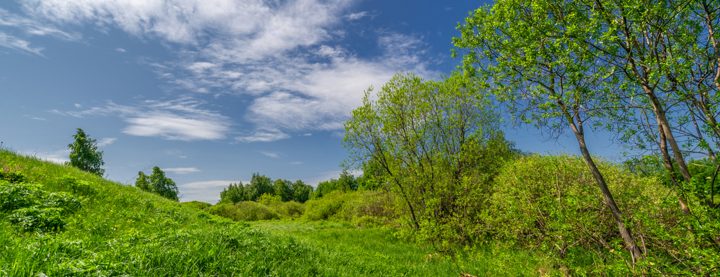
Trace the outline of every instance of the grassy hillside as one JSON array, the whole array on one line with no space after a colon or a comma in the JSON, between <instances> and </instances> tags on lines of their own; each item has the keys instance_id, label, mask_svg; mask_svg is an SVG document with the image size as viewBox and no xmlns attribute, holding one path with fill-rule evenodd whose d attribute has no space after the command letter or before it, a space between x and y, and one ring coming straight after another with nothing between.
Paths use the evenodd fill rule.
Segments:
<instances>
[{"instance_id":1,"label":"grassy hillside","mask_svg":"<svg viewBox=\"0 0 720 277\"><path fill-rule=\"evenodd\" d=\"M246 225L219 218L128 186L108 181L70 167L58 165L20 156L7 151L0 151L0 169L5 173L18 173L25 177L25 182L37 184L36 188L46 195L58 192L67 192L80 201L81 207L71 214L62 214L62 220L67 224L60 230L53 230L29 232L9 220L14 211L0 211L0 276L28 276L43 273L52 276L73 274L112 275L124 274L137 275L199 275L206 274L231 275L306 275L321 274L322 267L316 257L316 253L288 238L271 236L251 229ZM8 189L11 185L6 182L1 185Z\"/></svg>"},{"instance_id":2,"label":"grassy hillside","mask_svg":"<svg viewBox=\"0 0 720 277\"><path fill-rule=\"evenodd\" d=\"M49 276L82 275L127 275L177 276L181 275L300 276L357 276L368 275L457 276L463 273L482 275L487 272L536 275L547 270L549 262L527 253L499 252L475 250L473 255L457 258L450 258L434 253L432 249L396 239L388 231L380 229L360 229L334 223L269 222L254 226L217 217L188 205L183 205L129 186L114 183L70 167L45 162L0 150L0 180L0 207L0 276L31 276L43 273ZM49 218L53 226L37 225ZM23 185L14 184L23 179Z\"/></svg>"}]
</instances>

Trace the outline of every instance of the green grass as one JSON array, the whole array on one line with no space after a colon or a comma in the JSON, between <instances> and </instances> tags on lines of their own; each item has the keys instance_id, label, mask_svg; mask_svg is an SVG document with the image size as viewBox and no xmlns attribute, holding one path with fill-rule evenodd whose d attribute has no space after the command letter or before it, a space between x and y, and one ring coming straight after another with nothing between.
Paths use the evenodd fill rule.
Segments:
<instances>
[{"instance_id":1,"label":"green grass","mask_svg":"<svg viewBox=\"0 0 720 277\"><path fill-rule=\"evenodd\" d=\"M390 231L382 229L361 229L333 222L310 223L282 221L249 224L230 221L207 213L190 204L180 204L135 188L106 180L71 167L54 164L0 150L0 172L17 172L25 176L27 183L39 184L39 188L46 193L66 192L80 200L81 208L71 213L63 214L64 227L61 231L27 232L9 221L10 211L0 211L0 276L36 276L42 273L51 276L112 276L116 275L147 276L362 276L370 275L391 276L459 276L462 272L477 275L537 275L552 267L550 262L541 255L497 247L472 250L460 257L452 258L438 254L428 247L396 239Z\"/></svg>"},{"instance_id":2,"label":"green grass","mask_svg":"<svg viewBox=\"0 0 720 277\"><path fill-rule=\"evenodd\" d=\"M402 240L394 236L391 229L375 228L358 228L346 223L326 221L260 221L251 223L251 226L264 230L276 235L292 238L300 242L300 244L317 250L326 267L326 273L335 276L360 276L365 275L388 276L461 276L461 274L469 274L479 276L528 276L539 275L553 272L551 260L543 257L537 253L531 253L525 250L514 250L499 246L486 246L465 251L461 254L453 257L435 252L432 247Z\"/></svg>"}]
</instances>

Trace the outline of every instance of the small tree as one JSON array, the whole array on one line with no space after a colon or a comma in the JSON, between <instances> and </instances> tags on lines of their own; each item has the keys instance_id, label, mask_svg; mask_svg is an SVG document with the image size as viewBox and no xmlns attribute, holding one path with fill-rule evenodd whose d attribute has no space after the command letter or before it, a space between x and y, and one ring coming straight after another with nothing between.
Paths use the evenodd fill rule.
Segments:
<instances>
[{"instance_id":1,"label":"small tree","mask_svg":"<svg viewBox=\"0 0 720 277\"><path fill-rule=\"evenodd\" d=\"M178 188L173 180L165 176L165 174L159 167L155 166L153 169L152 174L149 176L150 184L154 193L158 194L166 198L177 201L179 200L178 193Z\"/></svg>"},{"instance_id":2,"label":"small tree","mask_svg":"<svg viewBox=\"0 0 720 277\"><path fill-rule=\"evenodd\" d=\"M103 152L98 150L96 140L91 138L80 128L78 128L77 132L74 136L74 142L68 145L70 152L69 156L70 160L69 165L94 174L101 176L105 173L102 167L104 163L102 158Z\"/></svg>"},{"instance_id":3,"label":"small tree","mask_svg":"<svg viewBox=\"0 0 720 277\"><path fill-rule=\"evenodd\" d=\"M148 176L141 171L139 172L138 173L138 177L136 178L135 185L137 187L144 191L153 192L149 182Z\"/></svg>"}]
</instances>

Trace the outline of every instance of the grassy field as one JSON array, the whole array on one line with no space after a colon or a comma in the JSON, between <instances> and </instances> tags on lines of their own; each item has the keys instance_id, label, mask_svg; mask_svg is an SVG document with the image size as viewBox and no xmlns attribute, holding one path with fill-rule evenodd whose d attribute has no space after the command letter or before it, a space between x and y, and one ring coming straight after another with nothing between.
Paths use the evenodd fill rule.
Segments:
<instances>
[{"instance_id":1,"label":"grassy field","mask_svg":"<svg viewBox=\"0 0 720 277\"><path fill-rule=\"evenodd\" d=\"M0 213L0 276L36 276L42 273L51 276L120 275L189 276L354 276L371 275L394 276L459 276L464 273L475 275L537 275L547 271L549 262L536 255L493 247L488 250L473 250L454 258L435 253L431 248L396 239L388 229L360 229L334 222L314 222L272 221L249 224L230 221L128 186L108 181L70 167L45 162L0 150L0 169L7 177L9 173L20 174L30 186L0 182L0 191L4 192ZM75 199L81 205L72 211L54 214L63 227L44 230L28 230L48 215L41 211L56 211L63 206L46 199L55 199L59 194ZM9 193L23 190L31 191L36 203L15 202L15 209ZM42 212L36 214L18 212L34 209ZM18 214L24 214L26 221L17 221Z\"/></svg>"},{"instance_id":2,"label":"grassy field","mask_svg":"<svg viewBox=\"0 0 720 277\"><path fill-rule=\"evenodd\" d=\"M254 228L266 231L274 235L295 239L300 244L318 251L320 259L329 263L325 273L336 276L352 275L407 276L462 276L466 274L478 276L528 276L548 274L554 272L549 259L544 259L537 253L529 253L525 251L517 251L497 246L486 246L480 249L470 249L458 255L451 256L438 253L431 247L409 242L396 238L391 229L375 228L360 228L344 223L325 221L306 222L298 221L262 221L251 223Z\"/></svg>"}]
</instances>

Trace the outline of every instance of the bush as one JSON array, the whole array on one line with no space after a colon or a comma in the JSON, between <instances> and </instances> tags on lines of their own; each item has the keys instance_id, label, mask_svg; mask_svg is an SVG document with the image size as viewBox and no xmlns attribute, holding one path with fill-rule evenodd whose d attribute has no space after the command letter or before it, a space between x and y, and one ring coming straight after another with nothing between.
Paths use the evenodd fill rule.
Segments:
<instances>
[{"instance_id":1,"label":"bush","mask_svg":"<svg viewBox=\"0 0 720 277\"><path fill-rule=\"evenodd\" d=\"M210 213L237 221L251 221L262 220L279 219L279 215L271 210L266 206L262 204L250 201L244 201L236 204L231 204L223 203L212 206L208 210Z\"/></svg>"},{"instance_id":2,"label":"bush","mask_svg":"<svg viewBox=\"0 0 720 277\"><path fill-rule=\"evenodd\" d=\"M205 202L197 201L188 201L190 202L185 202L179 203L183 206L186 206L192 208L202 210L208 209L209 208L213 205Z\"/></svg>"},{"instance_id":3,"label":"bush","mask_svg":"<svg viewBox=\"0 0 720 277\"><path fill-rule=\"evenodd\" d=\"M25 177L22 173L18 172L8 171L10 170L2 169L4 170L0 170L0 180L2 180L6 181L10 183L21 183L26 181Z\"/></svg>"},{"instance_id":4,"label":"bush","mask_svg":"<svg viewBox=\"0 0 720 277\"><path fill-rule=\"evenodd\" d=\"M508 241L522 247L554 252L581 275L591 274L627 275L632 269L626 266L631 261L617 232L617 227L608 208L604 205L601 193L583 160L575 157L561 156L528 156L506 165L497 178L487 211L483 216L483 223L473 226L488 240ZM705 234L718 233L717 217L703 210L701 205L692 206L695 216L684 215L679 208L676 194L654 177L640 177L609 163L600 162L599 166L619 207L626 217L626 223L633 233L639 246L646 251L647 258L640 264L642 272L696 274L702 275L718 265L718 252L710 236Z\"/></svg>"},{"instance_id":5,"label":"bush","mask_svg":"<svg viewBox=\"0 0 720 277\"><path fill-rule=\"evenodd\" d=\"M42 196L42 192L39 185L33 184L12 184L0 182L0 211L6 212L31 206L37 204Z\"/></svg>"},{"instance_id":6,"label":"bush","mask_svg":"<svg viewBox=\"0 0 720 277\"><path fill-rule=\"evenodd\" d=\"M334 219L349 222L359 226L378 225L383 225L388 224L399 217L395 200L392 194L386 192L370 191L360 191L350 192L334 191L320 198L312 199L305 203L305 212L303 218L310 220L321 220Z\"/></svg>"},{"instance_id":7,"label":"bush","mask_svg":"<svg viewBox=\"0 0 720 277\"><path fill-rule=\"evenodd\" d=\"M10 222L20 227L23 231L30 232L36 232L59 231L63 229L66 223L64 221L62 217L63 209L59 208L44 208L36 206L26 208L16 209L9 217Z\"/></svg>"},{"instance_id":8,"label":"bush","mask_svg":"<svg viewBox=\"0 0 720 277\"><path fill-rule=\"evenodd\" d=\"M335 215L341 209L344 202L348 200L350 194L340 191L333 191L320 198L315 198L310 200L305 203L305 210L303 218L310 220L326 220Z\"/></svg>"},{"instance_id":9,"label":"bush","mask_svg":"<svg viewBox=\"0 0 720 277\"><path fill-rule=\"evenodd\" d=\"M43 190L41 185L35 184L11 184L5 183L0 185L0 211L10 213L8 218L10 222L20 227L22 231L33 232L60 231L66 225L62 217L73 213L82 207L79 200L69 193L63 192L58 192L48 193Z\"/></svg>"}]
</instances>

